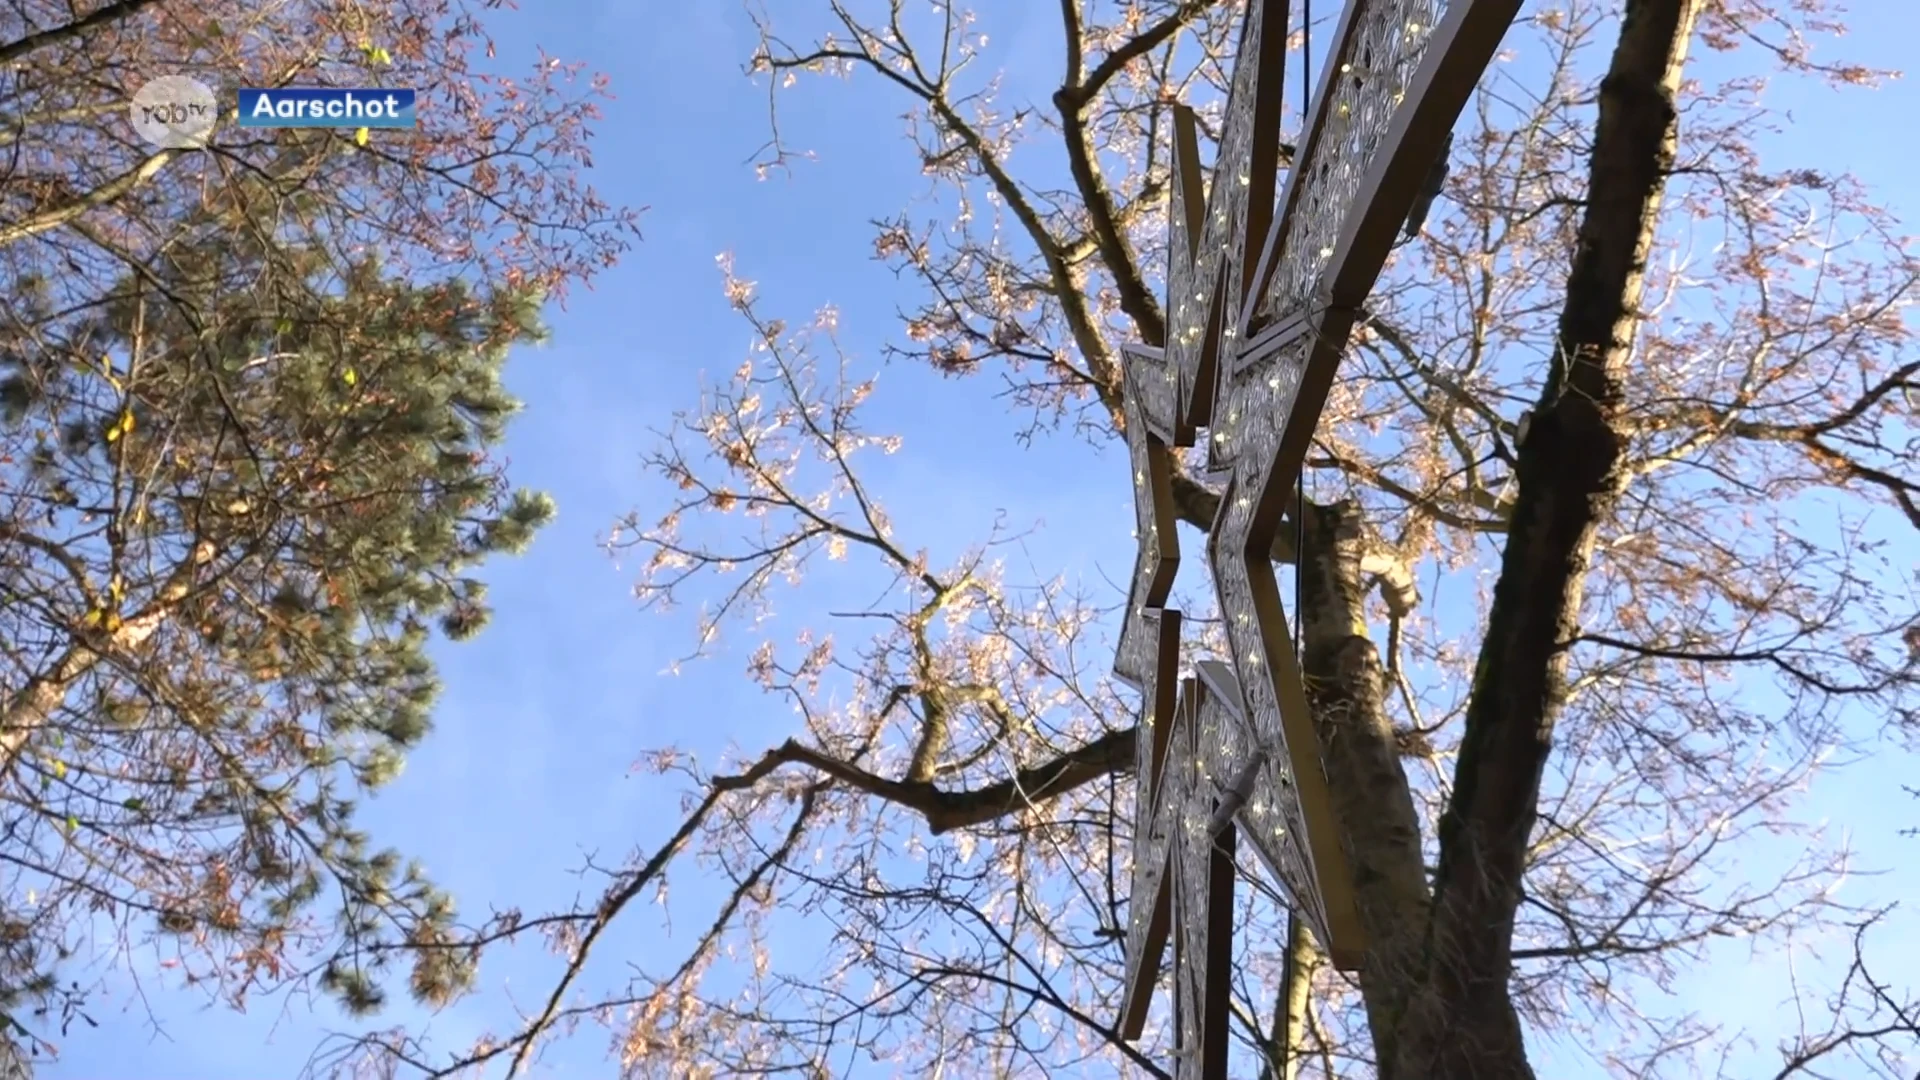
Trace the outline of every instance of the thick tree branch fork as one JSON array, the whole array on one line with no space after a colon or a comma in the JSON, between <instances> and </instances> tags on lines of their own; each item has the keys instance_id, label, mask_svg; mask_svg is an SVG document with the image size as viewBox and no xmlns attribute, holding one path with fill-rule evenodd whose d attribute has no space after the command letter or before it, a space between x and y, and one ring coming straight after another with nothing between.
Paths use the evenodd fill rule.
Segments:
<instances>
[{"instance_id":1,"label":"thick tree branch fork","mask_svg":"<svg viewBox=\"0 0 1920 1080\"><path fill-rule=\"evenodd\" d=\"M1117 730L1041 763L1018 769L1011 777L979 788L957 791L944 790L932 783L887 778L789 739L766 753L742 774L714 777L710 784L715 793L746 789L783 765L801 765L860 791L922 815L934 835L985 823L1067 793L1091 781L1133 768L1136 728Z\"/></svg>"},{"instance_id":2,"label":"thick tree branch fork","mask_svg":"<svg viewBox=\"0 0 1920 1080\"><path fill-rule=\"evenodd\" d=\"M1135 324L1144 342L1153 346L1164 345L1165 321L1158 303L1140 271L1136 257L1117 220L1112 194L1101 172L1085 121L1087 111L1107 84L1128 65L1166 43L1208 8L1212 0L1188 0L1162 19L1106 56L1090 75L1083 75L1077 0L1062 0L1063 22L1069 49L1066 83L1053 94L1053 102L1061 118L1063 138L1071 172L1091 220L1092 233L1104 264L1112 274L1122 309Z\"/></svg>"}]
</instances>

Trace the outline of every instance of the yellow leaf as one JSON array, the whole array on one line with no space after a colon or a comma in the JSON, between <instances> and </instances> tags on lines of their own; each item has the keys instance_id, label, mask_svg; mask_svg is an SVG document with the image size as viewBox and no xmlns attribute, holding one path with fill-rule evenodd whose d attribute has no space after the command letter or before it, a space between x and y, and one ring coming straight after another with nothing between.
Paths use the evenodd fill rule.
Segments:
<instances>
[{"instance_id":1,"label":"yellow leaf","mask_svg":"<svg viewBox=\"0 0 1920 1080\"><path fill-rule=\"evenodd\" d=\"M354 137L355 141L358 146L364 147L368 144L370 136L370 130L365 127L357 129Z\"/></svg>"},{"instance_id":2,"label":"yellow leaf","mask_svg":"<svg viewBox=\"0 0 1920 1080\"><path fill-rule=\"evenodd\" d=\"M349 367L343 372L343 379L347 386L351 387L357 385L357 373L353 368Z\"/></svg>"},{"instance_id":3,"label":"yellow leaf","mask_svg":"<svg viewBox=\"0 0 1920 1080\"><path fill-rule=\"evenodd\" d=\"M392 63L391 53L383 47L376 47L371 52L371 58L374 63L380 65L387 65Z\"/></svg>"},{"instance_id":4,"label":"yellow leaf","mask_svg":"<svg viewBox=\"0 0 1920 1080\"><path fill-rule=\"evenodd\" d=\"M65 761L55 760L53 767L53 772L56 779L64 779L68 770Z\"/></svg>"}]
</instances>

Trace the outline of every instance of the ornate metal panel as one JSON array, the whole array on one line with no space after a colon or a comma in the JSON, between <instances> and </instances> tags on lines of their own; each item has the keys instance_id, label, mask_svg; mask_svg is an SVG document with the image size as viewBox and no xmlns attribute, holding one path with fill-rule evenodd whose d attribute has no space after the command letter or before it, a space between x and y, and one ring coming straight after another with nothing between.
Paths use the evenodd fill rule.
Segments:
<instances>
[{"instance_id":1,"label":"ornate metal panel","mask_svg":"<svg viewBox=\"0 0 1920 1080\"><path fill-rule=\"evenodd\" d=\"M1129 919L1125 939L1125 981L1118 1028L1123 1038L1136 1040L1142 1032L1167 943L1173 916L1172 878L1173 846L1177 812L1183 793L1172 792L1172 783L1149 783L1155 765L1148 763L1137 788ZM1182 720L1178 711L1163 727L1178 741ZM1141 745L1150 745L1149 739L1141 738Z\"/></svg>"},{"instance_id":2,"label":"ornate metal panel","mask_svg":"<svg viewBox=\"0 0 1920 1080\"><path fill-rule=\"evenodd\" d=\"M1177 794L1174 857L1175 932L1179 937L1175 973L1178 1025L1175 1048L1177 1080L1226 1080L1231 979L1236 827L1231 821L1215 822L1220 796L1214 777L1218 758L1205 743L1205 731L1218 731L1226 704L1197 679L1182 683L1180 760L1169 768L1169 794ZM1177 771L1180 781L1170 781Z\"/></svg>"},{"instance_id":3,"label":"ornate metal panel","mask_svg":"<svg viewBox=\"0 0 1920 1080\"><path fill-rule=\"evenodd\" d=\"M1284 799L1292 822L1270 824L1289 828L1284 854L1260 841L1273 837L1255 832L1256 849L1266 855L1335 964L1348 971L1358 966L1366 948L1320 756L1319 740L1310 716L1269 552L1277 516L1292 485L1290 477L1275 491L1273 467L1279 432L1270 419L1270 403L1290 396L1312 338L1301 334L1286 349L1276 350L1264 367L1230 372L1213 428L1235 465L1209 538L1209 555L1237 685L1243 754L1263 753L1277 774L1261 794L1275 804Z\"/></svg>"},{"instance_id":4,"label":"ornate metal panel","mask_svg":"<svg viewBox=\"0 0 1920 1080\"><path fill-rule=\"evenodd\" d=\"M1284 82L1288 4L1285 0L1250 0L1226 107L1224 125L1210 185L1199 162L1197 122L1190 108L1176 105L1173 111L1166 318L1168 363L1180 376L1182 425L1205 425L1221 354L1231 354L1243 304L1272 218L1280 159L1282 88Z\"/></svg>"},{"instance_id":5,"label":"ornate metal panel","mask_svg":"<svg viewBox=\"0 0 1920 1080\"><path fill-rule=\"evenodd\" d=\"M1197 672L1208 693L1209 706L1200 715L1196 736L1205 748L1210 785L1227 799L1243 840L1248 843L1292 905L1322 942L1343 940L1348 932L1333 933L1308 838L1307 819L1288 754L1271 749L1273 735L1257 729L1252 717L1241 709L1242 693L1228 666L1215 661L1202 661Z\"/></svg>"},{"instance_id":6,"label":"ornate metal panel","mask_svg":"<svg viewBox=\"0 0 1920 1080\"><path fill-rule=\"evenodd\" d=\"M1163 750L1176 700L1180 612L1164 608L1177 572L1180 555L1176 516L1171 497L1172 452L1163 435L1165 423L1171 422L1177 395L1166 380L1167 370L1154 349L1134 348L1123 352L1127 436L1136 512L1137 558L1114 668L1115 675L1142 694L1140 721L1143 737L1137 740L1138 775L1144 793L1138 818L1144 825L1152 804L1151 793L1164 758Z\"/></svg>"},{"instance_id":7,"label":"ornate metal panel","mask_svg":"<svg viewBox=\"0 0 1920 1080\"><path fill-rule=\"evenodd\" d=\"M1170 660L1162 640L1171 630L1173 651L1177 654L1178 613L1167 619L1162 613L1176 575L1180 557L1176 515L1171 496L1172 452L1156 419L1170 419L1176 396L1165 381L1166 369L1152 349L1131 348L1123 352L1126 433L1136 513L1136 562L1114 668L1115 675L1144 695L1147 720L1162 714L1151 704L1165 697L1165 710L1173 708L1172 680L1159 678L1177 663L1177 655Z\"/></svg>"},{"instance_id":8,"label":"ornate metal panel","mask_svg":"<svg viewBox=\"0 0 1920 1080\"><path fill-rule=\"evenodd\" d=\"M1176 726L1181 613L1164 607L1178 567L1179 545L1170 489L1172 461L1166 435L1174 421L1178 387L1156 349L1131 348L1123 352L1125 417L1136 510L1137 559L1114 668L1115 675L1141 693L1136 742L1136 794L1131 902L1126 937L1126 988L1119 1026L1129 1039L1139 1035L1165 946L1170 918L1167 875L1173 833L1156 797L1168 759L1167 745Z\"/></svg>"},{"instance_id":9,"label":"ornate metal panel","mask_svg":"<svg viewBox=\"0 0 1920 1080\"><path fill-rule=\"evenodd\" d=\"M1166 356L1129 350L1125 394L1142 543L1116 671L1143 691L1135 927L1129 926L1124 1037L1137 1037L1169 931L1175 946L1178 1076L1224 1076L1234 845L1241 828L1340 968L1358 967L1366 948L1304 688L1269 555L1355 317L1390 254L1394 233L1520 4L1511 0L1347 0L1284 194L1274 206L1287 7L1285 0L1251 0L1212 184L1204 182L1193 115L1175 107ZM1208 465L1227 485L1207 545L1230 649L1230 665L1203 664L1176 704L1168 699L1177 661L1178 613L1163 609L1174 560L1170 490L1171 450L1207 427Z\"/></svg>"},{"instance_id":10,"label":"ornate metal panel","mask_svg":"<svg viewBox=\"0 0 1920 1080\"><path fill-rule=\"evenodd\" d=\"M1356 197L1380 156L1393 120L1406 98L1435 30L1438 4L1433 0L1374 0L1347 3L1315 97L1313 119L1298 164L1289 177L1285 206L1265 244L1253 316L1275 322L1325 301L1321 274L1329 267L1348 216L1367 213L1368 206Z\"/></svg>"},{"instance_id":11,"label":"ornate metal panel","mask_svg":"<svg viewBox=\"0 0 1920 1080\"><path fill-rule=\"evenodd\" d=\"M1291 170L1241 325L1241 346L1232 362L1220 364L1208 434L1209 462L1227 481L1209 541L1209 556L1251 738L1290 773L1299 815L1295 861L1256 843L1278 877L1299 877L1286 883L1336 965L1349 970L1362 963L1366 947L1309 709L1269 554L1358 310L1390 253L1393 235L1518 6L1516 0L1452 0L1439 29L1433 28L1433 0L1348 0L1295 168Z\"/></svg>"}]
</instances>

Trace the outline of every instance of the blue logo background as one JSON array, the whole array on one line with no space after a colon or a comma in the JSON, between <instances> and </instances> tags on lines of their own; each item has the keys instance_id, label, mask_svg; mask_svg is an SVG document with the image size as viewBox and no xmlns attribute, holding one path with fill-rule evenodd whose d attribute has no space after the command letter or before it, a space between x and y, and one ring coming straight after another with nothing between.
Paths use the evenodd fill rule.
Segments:
<instances>
[{"instance_id":1,"label":"blue logo background","mask_svg":"<svg viewBox=\"0 0 1920 1080\"><path fill-rule=\"evenodd\" d=\"M415 128L416 91L412 89L291 87L282 89L244 88L238 91L238 125L245 128Z\"/></svg>"}]
</instances>

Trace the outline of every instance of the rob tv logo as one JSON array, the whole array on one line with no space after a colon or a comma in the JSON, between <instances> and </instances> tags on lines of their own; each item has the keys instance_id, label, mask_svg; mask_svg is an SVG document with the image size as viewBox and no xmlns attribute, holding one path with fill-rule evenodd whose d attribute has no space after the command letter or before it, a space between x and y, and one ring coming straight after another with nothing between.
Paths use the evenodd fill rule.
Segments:
<instances>
[{"instance_id":1,"label":"rob tv logo","mask_svg":"<svg viewBox=\"0 0 1920 1080\"><path fill-rule=\"evenodd\" d=\"M150 144L163 148L180 149L204 147L218 120L218 104L213 89L193 78L182 76L164 76L148 82L135 93L130 104L130 118L137 133Z\"/></svg>"}]
</instances>

